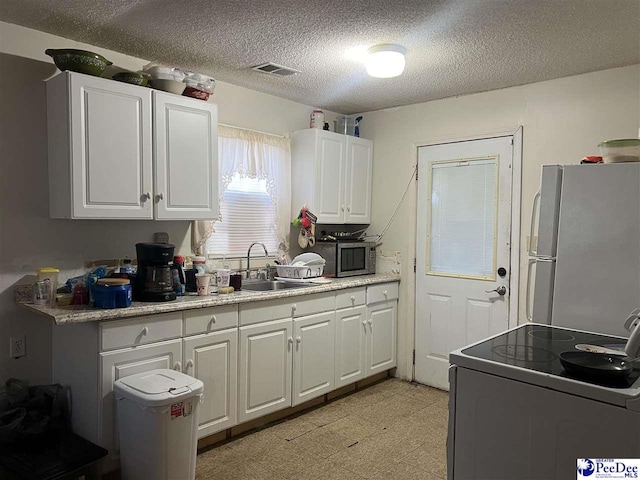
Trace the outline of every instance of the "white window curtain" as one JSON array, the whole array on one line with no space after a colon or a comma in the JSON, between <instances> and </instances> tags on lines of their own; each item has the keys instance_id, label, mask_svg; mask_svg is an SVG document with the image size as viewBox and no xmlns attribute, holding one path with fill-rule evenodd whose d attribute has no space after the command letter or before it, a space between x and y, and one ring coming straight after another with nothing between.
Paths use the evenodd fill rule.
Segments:
<instances>
[{"instance_id":1,"label":"white window curtain","mask_svg":"<svg viewBox=\"0 0 640 480\"><path fill-rule=\"evenodd\" d=\"M234 178L245 177L266 181L266 189L275 207L275 223L273 227L282 248L287 252L290 220L291 190L290 173L291 169L290 142L288 138L222 125L218 126L219 190L221 203L225 191ZM194 221L192 225L192 249L195 254L205 255L207 241L215 232L214 223L219 220Z\"/></svg>"}]
</instances>

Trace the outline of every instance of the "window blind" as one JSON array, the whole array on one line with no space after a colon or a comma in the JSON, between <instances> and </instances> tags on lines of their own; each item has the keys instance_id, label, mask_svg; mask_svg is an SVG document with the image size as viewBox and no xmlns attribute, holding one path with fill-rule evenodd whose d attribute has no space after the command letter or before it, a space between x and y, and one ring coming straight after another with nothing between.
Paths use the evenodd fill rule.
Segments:
<instances>
[{"instance_id":1,"label":"window blind","mask_svg":"<svg viewBox=\"0 0 640 480\"><path fill-rule=\"evenodd\" d=\"M220 211L222 220L214 223L214 232L207 242L207 253L212 256L219 257L246 257L248 247L255 241L264 243L270 255L277 253L279 243L276 232L276 207L267 191L266 180L244 177L236 173L223 194ZM263 250L259 248L254 248L251 256L264 256Z\"/></svg>"}]
</instances>

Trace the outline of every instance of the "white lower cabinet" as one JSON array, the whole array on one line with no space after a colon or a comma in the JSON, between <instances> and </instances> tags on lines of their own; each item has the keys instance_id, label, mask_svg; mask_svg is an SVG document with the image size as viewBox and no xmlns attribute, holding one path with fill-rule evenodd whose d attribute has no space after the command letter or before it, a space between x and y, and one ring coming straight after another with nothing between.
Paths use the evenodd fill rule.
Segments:
<instances>
[{"instance_id":1,"label":"white lower cabinet","mask_svg":"<svg viewBox=\"0 0 640 480\"><path fill-rule=\"evenodd\" d=\"M116 401L113 392L113 384L119 379L142 372L157 369L173 369L180 370L182 354L182 339L175 339L156 343L107 352L100 354L101 384L101 392L99 409L101 413L100 431L101 445L110 451L110 461L117 461L119 453L117 434L117 428ZM74 408L83 408L80 404Z\"/></svg>"},{"instance_id":2,"label":"white lower cabinet","mask_svg":"<svg viewBox=\"0 0 640 480\"><path fill-rule=\"evenodd\" d=\"M366 306L359 306L354 308L347 308L336 311L335 336L335 374L334 387L339 388L351 384L364 378L366 357L365 342L365 336L367 331Z\"/></svg>"},{"instance_id":3,"label":"white lower cabinet","mask_svg":"<svg viewBox=\"0 0 640 480\"><path fill-rule=\"evenodd\" d=\"M291 406L292 344L292 322L290 318L239 327L240 346L239 353L239 402L238 419L240 423L263 416L272 412Z\"/></svg>"},{"instance_id":4,"label":"white lower cabinet","mask_svg":"<svg viewBox=\"0 0 640 480\"><path fill-rule=\"evenodd\" d=\"M52 334L52 363L53 381L69 386L74 394L75 406L72 412L73 430L108 449L110 453L103 465L103 473L119 468L119 451L117 437L117 403L113 391L114 382L129 375L156 369L176 369L200 379L204 384L204 396L199 411L199 439L239 424L302 403L396 366L396 324L398 289L394 283L361 287L298 297L295 303L287 299L259 301L238 305L217 306L99 323L81 323L55 328Z\"/></svg>"},{"instance_id":5,"label":"white lower cabinet","mask_svg":"<svg viewBox=\"0 0 640 480\"><path fill-rule=\"evenodd\" d=\"M389 300L389 301L368 305L367 312L368 317L367 322L368 328L366 334L366 369L365 376L368 376L385 371L396 366L396 332L397 300Z\"/></svg>"},{"instance_id":6,"label":"white lower cabinet","mask_svg":"<svg viewBox=\"0 0 640 480\"><path fill-rule=\"evenodd\" d=\"M204 395L199 410L199 416L198 439L231 427L237 424L237 390L238 328L230 329L188 337L183 340L183 372L202 381L204 385Z\"/></svg>"},{"instance_id":7,"label":"white lower cabinet","mask_svg":"<svg viewBox=\"0 0 640 480\"><path fill-rule=\"evenodd\" d=\"M295 350L293 360L293 406L300 404L334 390L334 368L335 360L334 351L335 335L334 331L335 325L335 311L294 318L293 332L295 344Z\"/></svg>"}]
</instances>

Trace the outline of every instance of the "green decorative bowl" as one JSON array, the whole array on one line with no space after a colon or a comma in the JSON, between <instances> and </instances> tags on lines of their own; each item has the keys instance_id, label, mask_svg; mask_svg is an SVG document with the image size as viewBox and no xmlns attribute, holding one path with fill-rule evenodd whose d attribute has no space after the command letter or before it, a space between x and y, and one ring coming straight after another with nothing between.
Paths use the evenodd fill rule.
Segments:
<instances>
[{"instance_id":1,"label":"green decorative bowl","mask_svg":"<svg viewBox=\"0 0 640 480\"><path fill-rule=\"evenodd\" d=\"M72 71L97 76L101 76L107 66L112 65L112 63L99 54L87 51L74 49L46 49L45 54L51 56L57 67L62 71Z\"/></svg>"},{"instance_id":2,"label":"green decorative bowl","mask_svg":"<svg viewBox=\"0 0 640 480\"><path fill-rule=\"evenodd\" d=\"M138 72L124 71L125 72L120 72L112 76L112 79L122 82L136 85L144 87L148 85L149 81L149 77L146 75Z\"/></svg>"}]
</instances>

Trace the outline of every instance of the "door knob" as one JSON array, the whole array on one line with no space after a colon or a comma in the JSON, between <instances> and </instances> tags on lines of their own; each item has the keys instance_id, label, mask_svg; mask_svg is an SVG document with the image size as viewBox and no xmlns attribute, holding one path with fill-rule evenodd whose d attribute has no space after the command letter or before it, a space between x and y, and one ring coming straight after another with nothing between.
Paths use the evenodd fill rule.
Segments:
<instances>
[{"instance_id":1,"label":"door knob","mask_svg":"<svg viewBox=\"0 0 640 480\"><path fill-rule=\"evenodd\" d=\"M498 286L496 289L492 290L485 291L486 293L490 293L494 292L501 296L505 295L507 291L507 288L504 286Z\"/></svg>"}]
</instances>

